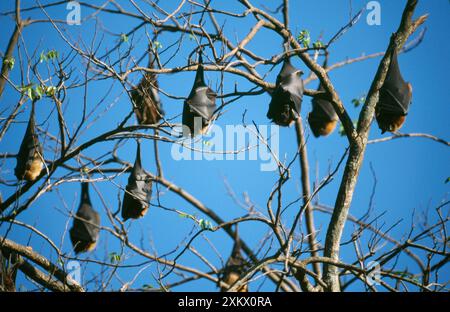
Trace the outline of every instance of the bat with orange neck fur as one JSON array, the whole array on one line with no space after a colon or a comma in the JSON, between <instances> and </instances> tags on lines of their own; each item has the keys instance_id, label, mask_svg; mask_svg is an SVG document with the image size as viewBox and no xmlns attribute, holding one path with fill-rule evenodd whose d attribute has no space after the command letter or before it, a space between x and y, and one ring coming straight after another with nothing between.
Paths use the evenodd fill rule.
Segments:
<instances>
[{"instance_id":1,"label":"bat with orange neck fur","mask_svg":"<svg viewBox=\"0 0 450 312\"><path fill-rule=\"evenodd\" d=\"M140 144L138 142L135 162L131 173L130 174L123 199L122 210L122 217L125 221L130 218L137 219L144 216L147 212L149 208L152 189L152 182L149 176L147 175L142 167L141 160Z\"/></svg>"},{"instance_id":2,"label":"bat with orange neck fur","mask_svg":"<svg viewBox=\"0 0 450 312\"><path fill-rule=\"evenodd\" d=\"M36 132L35 115L35 101L32 101L32 107L30 117L25 134L22 141L19 151L17 155L17 164L15 168L15 174L18 180L25 180L30 182L35 180L40 174L42 170L43 166L43 150L40 144L38 136Z\"/></svg>"},{"instance_id":3,"label":"bat with orange neck fur","mask_svg":"<svg viewBox=\"0 0 450 312\"><path fill-rule=\"evenodd\" d=\"M400 129L405 121L408 112L412 97L412 87L410 83L405 82L401 74L398 62L397 53L394 49L392 53L391 60L385 80L379 92L379 100L375 108L375 116L379 127L384 134L387 131L394 132Z\"/></svg>"}]
</instances>

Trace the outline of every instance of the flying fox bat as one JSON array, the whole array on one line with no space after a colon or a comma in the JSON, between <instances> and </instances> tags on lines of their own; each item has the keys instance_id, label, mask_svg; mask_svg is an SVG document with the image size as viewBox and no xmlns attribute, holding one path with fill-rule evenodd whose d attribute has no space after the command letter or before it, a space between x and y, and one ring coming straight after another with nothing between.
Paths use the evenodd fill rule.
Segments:
<instances>
[{"instance_id":1,"label":"flying fox bat","mask_svg":"<svg viewBox=\"0 0 450 312\"><path fill-rule=\"evenodd\" d=\"M217 94L206 85L204 78L204 69L203 64L202 55L200 52L199 57L199 65L197 69L195 80L190 94L184 103L182 120L183 128L183 136L194 136L198 134L204 133L207 129L213 117L216 107L215 101Z\"/></svg>"},{"instance_id":2,"label":"flying fox bat","mask_svg":"<svg viewBox=\"0 0 450 312\"><path fill-rule=\"evenodd\" d=\"M34 181L38 177L41 172L43 167L43 163L42 159L43 151L42 147L40 144L38 136L36 132L35 117L35 102L33 102L30 117L27 128L20 147L19 152L17 156L17 164L15 168L15 175L18 180Z\"/></svg>"},{"instance_id":3,"label":"flying fox bat","mask_svg":"<svg viewBox=\"0 0 450 312\"><path fill-rule=\"evenodd\" d=\"M100 215L92 208L89 192L89 185L87 182L83 182L81 192L81 201L74 220L73 225L69 232L75 254L91 251L95 249L99 237Z\"/></svg>"},{"instance_id":4,"label":"flying fox bat","mask_svg":"<svg viewBox=\"0 0 450 312\"><path fill-rule=\"evenodd\" d=\"M300 113L301 105L303 97L304 87L303 80L301 79L302 71L297 69L292 66L289 59L286 59L281 70L276 79L276 87L272 95L272 97L267 114L267 117L276 124L282 126L290 126L291 124Z\"/></svg>"},{"instance_id":5,"label":"flying fox bat","mask_svg":"<svg viewBox=\"0 0 450 312\"><path fill-rule=\"evenodd\" d=\"M235 238L235 242L230 256L226 263L221 280L230 286L234 284L246 270L247 264L244 258L241 253L241 243L238 234L237 226L236 225ZM248 284L244 284L237 289L237 292L248 292ZM221 291L224 292L228 290L228 287L221 287Z\"/></svg>"},{"instance_id":6,"label":"flying fox bat","mask_svg":"<svg viewBox=\"0 0 450 312\"><path fill-rule=\"evenodd\" d=\"M129 176L123 200L122 209L122 217L125 221L130 218L135 219L142 217L146 214L150 204L152 182L149 176L145 172L141 165L140 144L138 143L137 147L136 158L133 169Z\"/></svg>"},{"instance_id":7,"label":"flying fox bat","mask_svg":"<svg viewBox=\"0 0 450 312\"><path fill-rule=\"evenodd\" d=\"M375 108L375 115L378 125L382 132L383 135L386 131L393 132L401 128L406 118L411 100L412 96L412 88L411 84L404 81L400 71L397 56L395 49L392 53L391 60L385 80L379 92L379 100Z\"/></svg>"},{"instance_id":8,"label":"flying fox bat","mask_svg":"<svg viewBox=\"0 0 450 312\"><path fill-rule=\"evenodd\" d=\"M314 97L312 101L312 111L308 115L308 122L312 131L314 136L316 137L329 135L335 129L338 119L338 117L333 107L331 102L327 100L322 98ZM317 91L326 91L321 84Z\"/></svg>"},{"instance_id":9,"label":"flying fox bat","mask_svg":"<svg viewBox=\"0 0 450 312\"><path fill-rule=\"evenodd\" d=\"M136 106L134 110L139 124L156 124L163 118L164 114L158 92L158 84L155 73L146 72L139 83L131 92L132 99ZM149 46L148 51L149 59L148 68L154 68L153 52Z\"/></svg>"}]
</instances>

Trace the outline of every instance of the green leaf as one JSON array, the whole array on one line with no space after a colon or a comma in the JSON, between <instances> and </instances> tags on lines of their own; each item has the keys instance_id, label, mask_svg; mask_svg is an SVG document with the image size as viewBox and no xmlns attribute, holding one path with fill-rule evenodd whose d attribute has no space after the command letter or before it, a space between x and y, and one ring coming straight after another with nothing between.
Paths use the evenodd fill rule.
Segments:
<instances>
[{"instance_id":1,"label":"green leaf","mask_svg":"<svg viewBox=\"0 0 450 312\"><path fill-rule=\"evenodd\" d=\"M363 104L364 102L365 104L366 97L367 96L363 95L358 98L356 98L352 99L351 103L353 104L355 108Z\"/></svg>"},{"instance_id":2,"label":"green leaf","mask_svg":"<svg viewBox=\"0 0 450 312\"><path fill-rule=\"evenodd\" d=\"M127 35L125 34L121 34L120 37L121 41L126 43L126 41L127 43L129 39Z\"/></svg>"},{"instance_id":3,"label":"green leaf","mask_svg":"<svg viewBox=\"0 0 450 312\"><path fill-rule=\"evenodd\" d=\"M310 38L310 34L308 30L302 30L297 37L297 41L305 48L309 48L310 43L311 39Z\"/></svg>"},{"instance_id":4,"label":"green leaf","mask_svg":"<svg viewBox=\"0 0 450 312\"><path fill-rule=\"evenodd\" d=\"M56 87L54 86L48 86L47 88L46 86L45 93L46 95L50 97L53 97L51 96L55 95L56 91Z\"/></svg>"},{"instance_id":5,"label":"green leaf","mask_svg":"<svg viewBox=\"0 0 450 312\"><path fill-rule=\"evenodd\" d=\"M445 184L446 184L450 182L450 177L449 177L445 180Z\"/></svg>"},{"instance_id":6,"label":"green leaf","mask_svg":"<svg viewBox=\"0 0 450 312\"><path fill-rule=\"evenodd\" d=\"M32 101L34 98L33 93L33 89L29 88L27 91L27 95Z\"/></svg>"},{"instance_id":7,"label":"green leaf","mask_svg":"<svg viewBox=\"0 0 450 312\"><path fill-rule=\"evenodd\" d=\"M195 36L191 34L189 34L189 40L193 41L194 39L195 41Z\"/></svg>"},{"instance_id":8,"label":"green leaf","mask_svg":"<svg viewBox=\"0 0 450 312\"><path fill-rule=\"evenodd\" d=\"M210 221L209 220L201 219L199 220L199 224L202 230L210 230L212 229L212 225Z\"/></svg>"},{"instance_id":9,"label":"green leaf","mask_svg":"<svg viewBox=\"0 0 450 312\"><path fill-rule=\"evenodd\" d=\"M189 214L183 213L179 213L179 217L182 218L188 218L191 216Z\"/></svg>"},{"instance_id":10,"label":"green leaf","mask_svg":"<svg viewBox=\"0 0 450 312\"><path fill-rule=\"evenodd\" d=\"M56 59L58 57L59 53L55 50L53 50L55 49L51 50L46 53L43 51L41 52L40 57L39 63L47 62L49 60Z\"/></svg>"},{"instance_id":11,"label":"green leaf","mask_svg":"<svg viewBox=\"0 0 450 312\"><path fill-rule=\"evenodd\" d=\"M35 94L34 94L37 100L38 99L42 98L42 96L45 92L45 90L40 85L36 87L35 90Z\"/></svg>"},{"instance_id":12,"label":"green leaf","mask_svg":"<svg viewBox=\"0 0 450 312\"><path fill-rule=\"evenodd\" d=\"M145 284L141 287L144 289L153 289L154 287L153 286L148 284Z\"/></svg>"},{"instance_id":13,"label":"green leaf","mask_svg":"<svg viewBox=\"0 0 450 312\"><path fill-rule=\"evenodd\" d=\"M318 49L323 47L324 46L322 42L319 40L313 43L313 48Z\"/></svg>"},{"instance_id":14,"label":"green leaf","mask_svg":"<svg viewBox=\"0 0 450 312\"><path fill-rule=\"evenodd\" d=\"M109 255L110 261L111 263L116 264L120 262L121 260L121 256L117 253L115 252L111 252Z\"/></svg>"},{"instance_id":15,"label":"green leaf","mask_svg":"<svg viewBox=\"0 0 450 312\"><path fill-rule=\"evenodd\" d=\"M47 53L47 57L50 61L50 59L56 59L58 56L59 55L57 51L55 50L51 50Z\"/></svg>"},{"instance_id":16,"label":"green leaf","mask_svg":"<svg viewBox=\"0 0 450 312\"><path fill-rule=\"evenodd\" d=\"M44 52L43 50L40 55L40 58L39 63L44 63L42 62L47 61L47 57L45 53Z\"/></svg>"},{"instance_id":17,"label":"green leaf","mask_svg":"<svg viewBox=\"0 0 450 312\"><path fill-rule=\"evenodd\" d=\"M155 49L162 49L163 47L161 43L162 42L156 41L153 42L153 43L155 47Z\"/></svg>"},{"instance_id":18,"label":"green leaf","mask_svg":"<svg viewBox=\"0 0 450 312\"><path fill-rule=\"evenodd\" d=\"M11 71L14 67L15 63L15 59L12 57L8 57L3 60L3 64L7 65L8 69Z\"/></svg>"}]
</instances>

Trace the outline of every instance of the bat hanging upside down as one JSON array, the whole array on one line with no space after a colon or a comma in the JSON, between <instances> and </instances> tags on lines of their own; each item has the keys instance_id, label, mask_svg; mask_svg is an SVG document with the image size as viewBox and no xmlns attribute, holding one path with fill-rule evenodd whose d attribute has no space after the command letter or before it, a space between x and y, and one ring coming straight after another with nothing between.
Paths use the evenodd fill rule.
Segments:
<instances>
[{"instance_id":1,"label":"bat hanging upside down","mask_svg":"<svg viewBox=\"0 0 450 312\"><path fill-rule=\"evenodd\" d=\"M135 162L131 173L128 179L128 183L125 190L122 207L122 217L125 221L130 218L137 219L144 216L149 208L151 195L152 182L149 176L145 172L141 164L140 145L138 142Z\"/></svg>"},{"instance_id":2,"label":"bat hanging upside down","mask_svg":"<svg viewBox=\"0 0 450 312\"><path fill-rule=\"evenodd\" d=\"M69 232L75 254L91 251L95 249L99 236L100 216L93 208L91 202L88 189L89 185L87 182L83 182L82 185L80 206L79 207L76 214L76 218L74 218L73 226Z\"/></svg>"},{"instance_id":3,"label":"bat hanging upside down","mask_svg":"<svg viewBox=\"0 0 450 312\"><path fill-rule=\"evenodd\" d=\"M379 100L375 108L375 116L379 127L384 134L387 131L394 132L400 129L405 121L411 101L412 95L412 88L411 84L404 81L400 71L397 56L395 49L392 53L391 60L385 80L379 92Z\"/></svg>"},{"instance_id":4,"label":"bat hanging upside down","mask_svg":"<svg viewBox=\"0 0 450 312\"><path fill-rule=\"evenodd\" d=\"M312 111L308 115L308 122L313 133L314 137L326 136L333 132L336 126L338 119L338 117L330 101L320 98L315 97L312 101ZM324 91L324 88L320 84L318 91Z\"/></svg>"},{"instance_id":5,"label":"bat hanging upside down","mask_svg":"<svg viewBox=\"0 0 450 312\"><path fill-rule=\"evenodd\" d=\"M18 180L25 180L30 182L35 180L40 174L43 168L43 150L40 144L38 136L36 132L35 117L35 102L33 102L30 117L27 128L20 147L19 152L17 155L17 164L15 170L15 174Z\"/></svg>"},{"instance_id":6,"label":"bat hanging upside down","mask_svg":"<svg viewBox=\"0 0 450 312\"><path fill-rule=\"evenodd\" d=\"M224 268L222 277L218 280L221 280L230 287L221 287L221 292L226 292L229 288L240 279L241 275L245 272L247 265L245 260L240 251L241 247L240 239L239 239L237 227L236 228L235 237L235 241L232 252ZM246 283L237 288L237 292L248 292L248 284Z\"/></svg>"},{"instance_id":7,"label":"bat hanging upside down","mask_svg":"<svg viewBox=\"0 0 450 312\"><path fill-rule=\"evenodd\" d=\"M205 133L209 125L213 118L214 113L216 109L216 105L215 103L217 94L206 85L204 78L204 69L201 51L199 57L199 62L193 87L188 97L184 102L182 119L183 131L183 136L189 136L193 137L196 135Z\"/></svg>"},{"instance_id":8,"label":"bat hanging upside down","mask_svg":"<svg viewBox=\"0 0 450 312\"><path fill-rule=\"evenodd\" d=\"M158 92L158 82L154 73L146 72L139 83L131 92L132 99L136 107L134 110L139 124L156 124L163 118L164 114ZM153 53L151 47L149 47L149 59L148 68L154 69Z\"/></svg>"},{"instance_id":9,"label":"bat hanging upside down","mask_svg":"<svg viewBox=\"0 0 450 312\"><path fill-rule=\"evenodd\" d=\"M281 70L276 79L276 87L271 96L272 97L267 114L267 117L276 124L280 126L290 126L293 121L299 116L303 97L304 87L303 80L301 79L302 71L293 67L288 59L286 59Z\"/></svg>"}]
</instances>

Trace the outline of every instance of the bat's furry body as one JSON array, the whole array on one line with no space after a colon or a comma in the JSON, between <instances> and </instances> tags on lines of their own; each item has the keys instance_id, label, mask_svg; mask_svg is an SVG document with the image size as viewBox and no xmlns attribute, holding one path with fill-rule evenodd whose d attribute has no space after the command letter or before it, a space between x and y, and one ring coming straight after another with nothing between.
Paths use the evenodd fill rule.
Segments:
<instances>
[{"instance_id":1,"label":"bat's furry body","mask_svg":"<svg viewBox=\"0 0 450 312\"><path fill-rule=\"evenodd\" d=\"M383 133L387 131L392 132L399 130L402 126L406 119L406 116L408 112L412 97L412 88L411 84L404 81L400 71L397 56L397 52L394 50L391 57L391 61L386 76L384 83L379 92L379 100L375 108L375 116L380 129Z\"/></svg>"},{"instance_id":2,"label":"bat's furry body","mask_svg":"<svg viewBox=\"0 0 450 312\"><path fill-rule=\"evenodd\" d=\"M276 87L271 96L272 97L266 117L276 124L282 126L290 126L295 119L299 116L303 97L304 87L303 80L301 79L302 71L293 67L288 59L285 61L281 70L277 77L276 83Z\"/></svg>"},{"instance_id":3,"label":"bat's furry body","mask_svg":"<svg viewBox=\"0 0 450 312\"><path fill-rule=\"evenodd\" d=\"M80 205L75 216L78 218L74 218L73 226L69 232L75 254L91 251L96 247L99 235L100 217L98 213L93 209L89 194L88 183L83 181L82 186Z\"/></svg>"}]
</instances>

